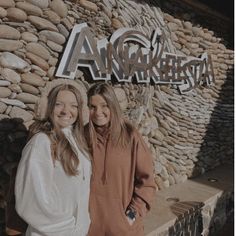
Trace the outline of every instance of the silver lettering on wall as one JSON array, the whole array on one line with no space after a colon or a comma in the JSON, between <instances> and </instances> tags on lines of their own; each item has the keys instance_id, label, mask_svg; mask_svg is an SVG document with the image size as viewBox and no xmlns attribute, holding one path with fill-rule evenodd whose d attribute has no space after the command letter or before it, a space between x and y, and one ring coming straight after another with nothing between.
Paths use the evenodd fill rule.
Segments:
<instances>
[{"instance_id":1,"label":"silver lettering on wall","mask_svg":"<svg viewBox=\"0 0 236 236\"><path fill-rule=\"evenodd\" d=\"M113 73L119 82L132 82L135 76L138 83L150 83L151 81L156 84L173 84L177 85L181 93L185 93L199 85L209 85L214 82L214 78L213 67L210 55L205 53L199 58L172 54L164 51L164 45L165 39L160 29L156 29L151 39L146 36L141 32L130 28L120 28L111 35L109 42L106 38L101 40L95 40L93 35L86 23L82 23L74 26L61 60L57 71L56 76L65 78L74 79L78 67L88 67L94 80L110 80Z\"/></svg>"}]
</instances>

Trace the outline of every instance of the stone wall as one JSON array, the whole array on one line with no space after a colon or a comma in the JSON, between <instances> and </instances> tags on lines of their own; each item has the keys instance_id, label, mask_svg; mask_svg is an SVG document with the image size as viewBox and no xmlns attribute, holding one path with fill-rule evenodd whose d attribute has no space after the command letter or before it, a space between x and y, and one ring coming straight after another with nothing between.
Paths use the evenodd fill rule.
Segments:
<instances>
[{"instance_id":1,"label":"stone wall","mask_svg":"<svg viewBox=\"0 0 236 236\"><path fill-rule=\"evenodd\" d=\"M234 22L233 17L233 2L228 3L221 12L224 12L224 14L217 11L204 4L205 1L199 0L195 1L191 0L173 0L171 1L162 1L161 7L162 11L166 12L170 14L176 18L181 19L185 21L190 21L192 24L200 26L209 30L213 31L216 37L220 37L222 42L228 47L233 47L233 38L234 40L233 32ZM214 5L216 8L214 9L219 9L220 3L213 3L215 4L209 2L210 5ZM232 10L229 10L231 6Z\"/></svg>"},{"instance_id":2,"label":"stone wall","mask_svg":"<svg viewBox=\"0 0 236 236\"><path fill-rule=\"evenodd\" d=\"M0 0L0 119L21 117L26 128L34 121L34 110L35 104L49 82L57 80L54 76L55 70L73 25L84 22L88 24L97 39L108 37L117 29L121 27L130 27L140 30L149 36L156 27L160 27L168 39L165 46L168 52L198 57L205 52L209 53L212 57L216 83L209 88L201 86L184 95L179 94L176 88L172 86L147 85L127 83L123 84L114 83L117 95L122 104L125 114L139 129L150 148L154 158L156 181L159 189L184 181L188 178L196 176L225 162L233 160L233 133L232 129L233 121L233 51L226 48L221 38L215 36L214 32L198 25L194 25L189 21L183 21L163 12L160 8L151 1L105 0L80 0L76 1L48 0L7 0ZM90 86L91 82L81 69L76 75L76 80L86 89ZM6 156L2 157L5 163Z\"/></svg>"},{"instance_id":3,"label":"stone wall","mask_svg":"<svg viewBox=\"0 0 236 236\"><path fill-rule=\"evenodd\" d=\"M147 236L185 236L189 235L194 236L222 235L224 234L218 234L227 221L233 218L233 203L234 195L232 190L230 191L226 191L223 193L208 199L205 203L193 201L177 202L170 206L171 211L177 216L176 220L170 224L166 223L165 227L160 227L154 232L147 234Z\"/></svg>"}]
</instances>

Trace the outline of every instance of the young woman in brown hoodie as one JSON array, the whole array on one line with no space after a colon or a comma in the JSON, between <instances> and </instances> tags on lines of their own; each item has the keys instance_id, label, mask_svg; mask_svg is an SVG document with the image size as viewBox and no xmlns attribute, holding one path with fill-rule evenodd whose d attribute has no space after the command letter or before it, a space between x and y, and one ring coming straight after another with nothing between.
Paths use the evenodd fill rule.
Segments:
<instances>
[{"instance_id":1,"label":"young woman in brown hoodie","mask_svg":"<svg viewBox=\"0 0 236 236\"><path fill-rule=\"evenodd\" d=\"M143 236L144 234L142 219L148 211L155 192L155 185L152 158L148 149L141 136L136 129L122 118L122 113L117 99L112 87L105 83L97 83L88 90L88 102L90 113L90 120L85 129L86 136L92 153L92 173L90 195L90 210L91 224L88 236Z\"/></svg>"}]
</instances>

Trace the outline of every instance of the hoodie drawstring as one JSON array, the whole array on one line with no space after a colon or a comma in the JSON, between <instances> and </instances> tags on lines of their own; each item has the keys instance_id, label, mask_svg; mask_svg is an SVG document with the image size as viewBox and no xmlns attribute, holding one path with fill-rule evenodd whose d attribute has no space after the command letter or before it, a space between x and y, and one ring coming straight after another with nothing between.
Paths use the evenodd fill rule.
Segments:
<instances>
[{"instance_id":1,"label":"hoodie drawstring","mask_svg":"<svg viewBox=\"0 0 236 236\"><path fill-rule=\"evenodd\" d=\"M108 137L105 142L105 152L104 163L104 167L102 179L104 185L105 184L106 186L107 182L107 159L108 149L109 141L109 137Z\"/></svg>"}]
</instances>

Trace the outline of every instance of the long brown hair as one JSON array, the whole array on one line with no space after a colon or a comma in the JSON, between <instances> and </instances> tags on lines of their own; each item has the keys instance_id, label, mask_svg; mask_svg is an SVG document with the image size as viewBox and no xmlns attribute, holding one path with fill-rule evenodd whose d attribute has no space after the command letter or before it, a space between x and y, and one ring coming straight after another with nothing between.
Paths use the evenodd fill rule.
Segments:
<instances>
[{"instance_id":1,"label":"long brown hair","mask_svg":"<svg viewBox=\"0 0 236 236\"><path fill-rule=\"evenodd\" d=\"M82 107L83 103L82 98L79 91L73 86L69 84L63 84L53 88L50 92L48 96L48 100L45 118L41 121L36 121L30 128L30 137L39 132L43 132L47 134L51 141L51 145L52 157L54 161L58 159L61 163L64 170L67 175L74 176L78 174L78 170L79 160L65 136L59 127L57 127L54 121L53 116L53 112L55 107L57 96L60 91L68 91L72 92L75 96L78 103L78 115L76 120L72 128L72 133L79 148L83 153L87 155L88 149L87 144L84 137L84 129L82 117Z\"/></svg>"},{"instance_id":2,"label":"long brown hair","mask_svg":"<svg viewBox=\"0 0 236 236\"><path fill-rule=\"evenodd\" d=\"M130 137L132 132L134 128L133 127L129 122L124 120L122 116L122 112L117 98L113 89L109 84L103 82L101 83L97 83L95 84L89 89L87 94L88 98L88 105L90 108L90 100L92 96L99 95L103 97L107 104L111 114L110 126L111 132L110 131L111 139L113 145L118 145L124 147L130 142ZM93 123L90 118L89 123L89 137L88 144L91 149L96 142L97 138L95 128Z\"/></svg>"}]
</instances>

